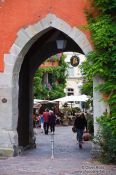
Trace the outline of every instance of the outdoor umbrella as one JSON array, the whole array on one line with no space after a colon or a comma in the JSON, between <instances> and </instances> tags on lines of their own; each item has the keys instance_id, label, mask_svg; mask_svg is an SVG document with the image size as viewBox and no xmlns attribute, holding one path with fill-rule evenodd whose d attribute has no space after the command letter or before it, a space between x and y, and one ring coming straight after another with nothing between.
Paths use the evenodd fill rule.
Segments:
<instances>
[{"instance_id":1,"label":"outdoor umbrella","mask_svg":"<svg viewBox=\"0 0 116 175\"><path fill-rule=\"evenodd\" d=\"M86 101L90 98L88 96L83 94L84 95L74 96L76 95L67 96L53 100L54 101L64 102L68 102L81 101Z\"/></svg>"},{"instance_id":2,"label":"outdoor umbrella","mask_svg":"<svg viewBox=\"0 0 116 175\"><path fill-rule=\"evenodd\" d=\"M45 104L49 102L48 100L36 99L34 99L34 104L39 104L37 103L44 104Z\"/></svg>"}]
</instances>

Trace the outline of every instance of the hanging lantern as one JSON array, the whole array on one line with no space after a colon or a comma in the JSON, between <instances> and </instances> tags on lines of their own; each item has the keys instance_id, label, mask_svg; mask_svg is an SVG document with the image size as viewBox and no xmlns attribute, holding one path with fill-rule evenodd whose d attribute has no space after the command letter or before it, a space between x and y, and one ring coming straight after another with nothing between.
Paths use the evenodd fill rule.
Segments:
<instances>
[{"instance_id":1,"label":"hanging lantern","mask_svg":"<svg viewBox=\"0 0 116 175\"><path fill-rule=\"evenodd\" d=\"M56 41L57 45L57 49L61 50L65 49L66 45L66 42L68 41L61 39L57 39Z\"/></svg>"},{"instance_id":2,"label":"hanging lantern","mask_svg":"<svg viewBox=\"0 0 116 175\"><path fill-rule=\"evenodd\" d=\"M56 40L57 49L59 50L63 50L62 51L66 48L67 41L65 37L65 35L62 35L64 34L60 32L60 33L57 39Z\"/></svg>"}]
</instances>

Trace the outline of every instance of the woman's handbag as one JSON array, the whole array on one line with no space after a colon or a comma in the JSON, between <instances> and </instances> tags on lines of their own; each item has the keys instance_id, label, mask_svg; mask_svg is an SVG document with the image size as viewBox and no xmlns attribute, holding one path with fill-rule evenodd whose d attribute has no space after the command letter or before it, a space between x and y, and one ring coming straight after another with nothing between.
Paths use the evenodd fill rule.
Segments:
<instances>
[{"instance_id":1,"label":"woman's handbag","mask_svg":"<svg viewBox=\"0 0 116 175\"><path fill-rule=\"evenodd\" d=\"M86 131L84 131L83 134L83 140L85 141L89 141L91 139L91 135L88 130Z\"/></svg>"},{"instance_id":2,"label":"woman's handbag","mask_svg":"<svg viewBox=\"0 0 116 175\"><path fill-rule=\"evenodd\" d=\"M73 125L72 130L75 134L77 131L77 130Z\"/></svg>"}]
</instances>

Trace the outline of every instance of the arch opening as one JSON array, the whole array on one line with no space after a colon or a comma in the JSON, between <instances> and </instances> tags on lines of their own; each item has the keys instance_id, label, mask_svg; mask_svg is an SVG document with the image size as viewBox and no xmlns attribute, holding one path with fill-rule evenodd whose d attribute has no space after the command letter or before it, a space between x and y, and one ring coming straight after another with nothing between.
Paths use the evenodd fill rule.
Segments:
<instances>
[{"instance_id":1,"label":"arch opening","mask_svg":"<svg viewBox=\"0 0 116 175\"><path fill-rule=\"evenodd\" d=\"M60 52L71 51L83 53L82 49L68 36L62 32L59 31L59 30L52 28L50 30L45 33L34 43L25 56L20 70L19 77L19 90L18 109L19 112L18 117L18 125L17 129L18 133L18 138L19 146L23 146L24 147L28 145L30 145L34 143L33 136L34 138L33 129L32 113L33 111L33 77L35 72L41 64L42 63L48 58L55 54L59 53ZM66 41L66 46L64 50L62 51L57 48L56 41L58 37L59 39L59 35L64 37Z\"/></svg>"},{"instance_id":2,"label":"arch opening","mask_svg":"<svg viewBox=\"0 0 116 175\"><path fill-rule=\"evenodd\" d=\"M28 28L23 28L17 33L17 37L9 52L9 54L5 54L5 58L4 59L5 63L5 67L4 71L3 76L4 81L7 88L7 94L4 94L5 92L3 88L3 93L7 99L11 99L12 103L9 101L9 107L7 111L9 114L9 126L5 125L5 120L4 122L5 128L4 130L7 138L5 144L4 142L4 147L11 145L11 138L12 140L12 151L19 145L24 147L28 145L34 145L34 137L32 125L32 121L33 91L32 92L33 86L33 76L35 72L39 65L49 57L57 53L62 52L56 48L56 39L60 32L67 40L67 47L62 51L73 51L83 53L86 55L93 50L85 34L75 27L72 27L64 21L53 14L48 14L46 17L34 24L27 27ZM3 112L5 114L5 107ZM18 135L17 133L18 130ZM3 136L4 138L4 133ZM18 138L18 143L17 141Z\"/></svg>"}]
</instances>

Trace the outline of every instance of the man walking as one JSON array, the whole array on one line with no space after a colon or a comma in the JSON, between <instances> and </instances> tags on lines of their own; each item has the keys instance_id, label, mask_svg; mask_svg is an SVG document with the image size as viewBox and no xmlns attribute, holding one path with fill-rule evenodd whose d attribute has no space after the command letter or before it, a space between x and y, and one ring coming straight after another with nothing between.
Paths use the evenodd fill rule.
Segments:
<instances>
[{"instance_id":1,"label":"man walking","mask_svg":"<svg viewBox=\"0 0 116 175\"><path fill-rule=\"evenodd\" d=\"M82 114L77 114L76 117L74 124L75 129L76 127L77 133L77 140L79 143L79 148L82 149L82 138L84 129L86 128L87 131L87 121L84 115L84 113L80 113Z\"/></svg>"}]
</instances>

